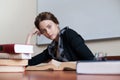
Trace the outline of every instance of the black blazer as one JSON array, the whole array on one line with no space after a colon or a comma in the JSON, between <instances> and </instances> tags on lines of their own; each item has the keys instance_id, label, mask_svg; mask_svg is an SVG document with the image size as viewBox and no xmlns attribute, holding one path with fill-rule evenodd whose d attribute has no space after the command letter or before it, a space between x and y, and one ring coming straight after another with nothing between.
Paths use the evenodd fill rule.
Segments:
<instances>
[{"instance_id":1,"label":"black blazer","mask_svg":"<svg viewBox=\"0 0 120 80\"><path fill-rule=\"evenodd\" d=\"M64 31L65 32L61 34L60 37L62 37L63 41L63 45L64 51L65 54L64 54L69 61L73 61L84 60L93 60L94 56L90 50L86 45L83 38L76 32L73 30L67 27L63 29L67 29ZM31 58L33 59L30 59L28 65L36 65L43 62L47 61L48 60L53 58L51 57L53 56L49 55L48 50L48 48L46 49L41 53Z\"/></svg>"}]
</instances>

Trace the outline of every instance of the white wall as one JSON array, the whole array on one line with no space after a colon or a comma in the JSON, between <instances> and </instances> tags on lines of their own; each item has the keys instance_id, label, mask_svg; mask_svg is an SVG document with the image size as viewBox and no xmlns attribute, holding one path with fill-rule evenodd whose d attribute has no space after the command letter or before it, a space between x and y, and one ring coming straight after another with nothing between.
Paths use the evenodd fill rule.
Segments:
<instances>
[{"instance_id":1,"label":"white wall","mask_svg":"<svg viewBox=\"0 0 120 80\"><path fill-rule=\"evenodd\" d=\"M86 43L90 49L91 49L93 53L100 52L107 53L107 55L114 56L118 56L116 55L120 56L120 38L118 39L114 39L102 40L98 41L86 42Z\"/></svg>"},{"instance_id":2,"label":"white wall","mask_svg":"<svg viewBox=\"0 0 120 80\"><path fill-rule=\"evenodd\" d=\"M28 33L33 27L34 26L33 22L36 15L36 0L0 0L0 44L7 43L25 43L25 40Z\"/></svg>"}]
</instances>

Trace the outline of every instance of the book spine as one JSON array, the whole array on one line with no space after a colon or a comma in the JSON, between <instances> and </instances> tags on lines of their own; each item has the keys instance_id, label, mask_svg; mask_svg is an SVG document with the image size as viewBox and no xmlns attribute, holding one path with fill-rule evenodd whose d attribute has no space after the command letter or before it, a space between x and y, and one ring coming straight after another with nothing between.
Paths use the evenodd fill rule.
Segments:
<instances>
[{"instance_id":1,"label":"book spine","mask_svg":"<svg viewBox=\"0 0 120 80\"><path fill-rule=\"evenodd\" d=\"M0 45L0 53L15 53L14 46L14 44L2 44L4 45Z\"/></svg>"},{"instance_id":2,"label":"book spine","mask_svg":"<svg viewBox=\"0 0 120 80\"><path fill-rule=\"evenodd\" d=\"M31 54L27 53L16 54L12 54L11 52L11 54L7 53L0 53L0 59L31 59Z\"/></svg>"},{"instance_id":3,"label":"book spine","mask_svg":"<svg viewBox=\"0 0 120 80\"><path fill-rule=\"evenodd\" d=\"M28 60L22 60L10 59L0 59L0 66L24 66L28 65Z\"/></svg>"},{"instance_id":4,"label":"book spine","mask_svg":"<svg viewBox=\"0 0 120 80\"><path fill-rule=\"evenodd\" d=\"M25 71L25 67L23 66L0 66L0 72L24 72Z\"/></svg>"}]
</instances>

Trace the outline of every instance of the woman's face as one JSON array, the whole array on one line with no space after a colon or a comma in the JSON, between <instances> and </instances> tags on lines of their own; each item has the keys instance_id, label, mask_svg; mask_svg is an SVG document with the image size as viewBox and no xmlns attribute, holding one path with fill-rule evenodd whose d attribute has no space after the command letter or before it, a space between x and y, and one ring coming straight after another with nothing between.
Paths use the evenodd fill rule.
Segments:
<instances>
[{"instance_id":1,"label":"woman's face","mask_svg":"<svg viewBox=\"0 0 120 80\"><path fill-rule=\"evenodd\" d=\"M44 20L40 22L39 27L41 33L48 38L52 40L55 40L57 37L59 33L59 28L58 24L55 23L51 20Z\"/></svg>"}]
</instances>

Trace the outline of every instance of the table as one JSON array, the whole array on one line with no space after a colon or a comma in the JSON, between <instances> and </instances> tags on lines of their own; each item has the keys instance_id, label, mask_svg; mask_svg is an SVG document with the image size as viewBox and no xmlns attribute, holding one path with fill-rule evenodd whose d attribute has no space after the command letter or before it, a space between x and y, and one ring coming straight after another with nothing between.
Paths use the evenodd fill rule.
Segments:
<instances>
[{"instance_id":1,"label":"table","mask_svg":"<svg viewBox=\"0 0 120 80\"><path fill-rule=\"evenodd\" d=\"M13 72L9 73L0 73L0 80L76 80L76 72L74 71L26 71L23 73L13 73L15 72L11 73Z\"/></svg>"},{"instance_id":2,"label":"table","mask_svg":"<svg viewBox=\"0 0 120 80\"><path fill-rule=\"evenodd\" d=\"M83 74L79 74L79 75L75 73L77 72L73 71L26 71L23 73L0 73L0 80L120 80L120 74L118 75L100 75L92 74L94 75Z\"/></svg>"},{"instance_id":3,"label":"table","mask_svg":"<svg viewBox=\"0 0 120 80\"><path fill-rule=\"evenodd\" d=\"M28 77L32 80L76 80L76 72L74 71L38 71L30 72L32 71L28 71L26 72L27 76L30 76Z\"/></svg>"},{"instance_id":4,"label":"table","mask_svg":"<svg viewBox=\"0 0 120 80\"><path fill-rule=\"evenodd\" d=\"M89 75L91 74L87 75L88 74L84 75L77 75L77 80L120 80L120 75L114 75L116 74L112 75L113 74L109 75L101 75L95 74Z\"/></svg>"}]
</instances>

